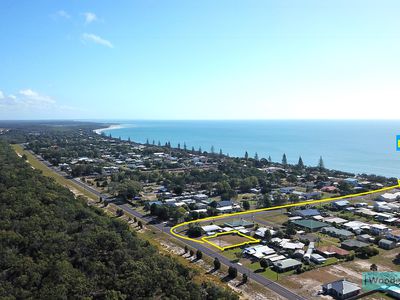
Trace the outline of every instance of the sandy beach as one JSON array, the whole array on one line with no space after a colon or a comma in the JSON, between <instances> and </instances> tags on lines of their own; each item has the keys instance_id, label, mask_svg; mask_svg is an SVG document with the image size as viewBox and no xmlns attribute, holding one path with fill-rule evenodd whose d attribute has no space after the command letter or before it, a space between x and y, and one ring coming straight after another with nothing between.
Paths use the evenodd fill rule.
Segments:
<instances>
[{"instance_id":1,"label":"sandy beach","mask_svg":"<svg viewBox=\"0 0 400 300\"><path fill-rule=\"evenodd\" d=\"M124 127L119 124L115 124L117 125L111 125L105 128L102 128L93 130L96 134L100 134L104 131L108 130L117 129L123 128Z\"/></svg>"}]
</instances>

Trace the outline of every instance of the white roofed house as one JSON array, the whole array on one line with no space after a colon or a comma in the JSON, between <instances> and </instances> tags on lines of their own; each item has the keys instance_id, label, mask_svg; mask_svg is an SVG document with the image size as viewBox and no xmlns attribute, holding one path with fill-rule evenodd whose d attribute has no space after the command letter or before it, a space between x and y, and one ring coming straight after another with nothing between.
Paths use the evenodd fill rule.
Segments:
<instances>
[{"instance_id":1,"label":"white roofed house","mask_svg":"<svg viewBox=\"0 0 400 300\"><path fill-rule=\"evenodd\" d=\"M345 228L354 232L357 234L363 233L361 232L364 230L368 230L370 229L370 225L366 223L359 221L351 221L344 224L343 225Z\"/></svg>"},{"instance_id":2,"label":"white roofed house","mask_svg":"<svg viewBox=\"0 0 400 300\"><path fill-rule=\"evenodd\" d=\"M381 224L372 224L370 227L370 232L374 235L384 235L389 232L389 228L385 225Z\"/></svg>"},{"instance_id":3,"label":"white roofed house","mask_svg":"<svg viewBox=\"0 0 400 300\"><path fill-rule=\"evenodd\" d=\"M317 264L321 264L325 263L327 259L320 255L315 253L311 254L310 260L315 263Z\"/></svg>"},{"instance_id":4,"label":"white roofed house","mask_svg":"<svg viewBox=\"0 0 400 300\"><path fill-rule=\"evenodd\" d=\"M290 250L303 249L305 245L304 243L298 242L294 242L289 239L273 238L272 237L271 242L277 245L281 248L286 250Z\"/></svg>"},{"instance_id":5,"label":"white roofed house","mask_svg":"<svg viewBox=\"0 0 400 300\"><path fill-rule=\"evenodd\" d=\"M201 228L204 232L208 234L208 233L215 232L219 232L223 229L220 226L216 225L205 225L207 226L202 226Z\"/></svg>"},{"instance_id":6,"label":"white roofed house","mask_svg":"<svg viewBox=\"0 0 400 300\"><path fill-rule=\"evenodd\" d=\"M271 236L274 236L276 233L276 231L272 229L264 227L260 227L255 231L255 235L260 236L258 237L264 238L265 234L266 231L269 230L271 234Z\"/></svg>"},{"instance_id":7,"label":"white roofed house","mask_svg":"<svg viewBox=\"0 0 400 300\"><path fill-rule=\"evenodd\" d=\"M196 202L200 202L208 199L208 196L205 194L197 194L193 196L193 198Z\"/></svg>"},{"instance_id":8,"label":"white roofed house","mask_svg":"<svg viewBox=\"0 0 400 300\"><path fill-rule=\"evenodd\" d=\"M381 195L377 198L377 201L381 201L392 202L400 199L400 192L395 192L397 193L385 193Z\"/></svg>"},{"instance_id":9,"label":"white roofed house","mask_svg":"<svg viewBox=\"0 0 400 300\"><path fill-rule=\"evenodd\" d=\"M263 258L266 256L270 255L275 254L275 250L272 249L265 245L258 245L254 246L248 247L243 250L243 254L246 255L250 256L254 258L259 259Z\"/></svg>"}]
</instances>

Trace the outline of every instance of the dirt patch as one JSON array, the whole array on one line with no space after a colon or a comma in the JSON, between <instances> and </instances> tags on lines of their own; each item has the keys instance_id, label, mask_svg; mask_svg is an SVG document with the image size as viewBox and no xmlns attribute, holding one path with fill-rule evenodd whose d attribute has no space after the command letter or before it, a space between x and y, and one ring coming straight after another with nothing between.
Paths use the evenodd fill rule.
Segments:
<instances>
[{"instance_id":1,"label":"dirt patch","mask_svg":"<svg viewBox=\"0 0 400 300\"><path fill-rule=\"evenodd\" d=\"M236 234L223 234L225 235L220 235L216 237L210 238L206 238L207 242L214 244L220 247L225 247L235 245L242 243L251 241L250 239L240 235Z\"/></svg>"}]
</instances>

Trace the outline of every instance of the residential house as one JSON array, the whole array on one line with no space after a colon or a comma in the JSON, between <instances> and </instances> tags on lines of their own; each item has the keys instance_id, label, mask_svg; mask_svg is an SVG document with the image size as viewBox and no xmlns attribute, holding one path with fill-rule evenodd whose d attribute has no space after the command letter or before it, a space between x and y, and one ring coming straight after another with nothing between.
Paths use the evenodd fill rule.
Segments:
<instances>
[{"instance_id":1,"label":"residential house","mask_svg":"<svg viewBox=\"0 0 400 300\"><path fill-rule=\"evenodd\" d=\"M386 235L386 238L390 240L397 241L395 242L400 242L400 230L391 230L393 231L389 231Z\"/></svg>"},{"instance_id":2,"label":"residential house","mask_svg":"<svg viewBox=\"0 0 400 300\"><path fill-rule=\"evenodd\" d=\"M205 194L197 194L193 196L193 198L196 202L200 202L208 199L208 196Z\"/></svg>"},{"instance_id":3,"label":"residential house","mask_svg":"<svg viewBox=\"0 0 400 300\"><path fill-rule=\"evenodd\" d=\"M353 186L357 186L359 184L358 179L354 178L346 178L345 180L344 178L344 182L345 182Z\"/></svg>"},{"instance_id":4,"label":"residential house","mask_svg":"<svg viewBox=\"0 0 400 300\"><path fill-rule=\"evenodd\" d=\"M343 258L349 255L349 253L348 251L337 247L333 245L328 245L330 246L322 246L317 248L316 251L326 257L332 257Z\"/></svg>"},{"instance_id":5,"label":"residential house","mask_svg":"<svg viewBox=\"0 0 400 300\"><path fill-rule=\"evenodd\" d=\"M371 226L363 222L359 221L349 221L351 222L344 223L343 226L348 230L350 230L356 233L357 234L361 234L363 230L369 230L370 227Z\"/></svg>"},{"instance_id":6,"label":"residential house","mask_svg":"<svg viewBox=\"0 0 400 300\"><path fill-rule=\"evenodd\" d=\"M213 234L213 233L222 231L222 228L220 226L216 225L206 225L201 227L202 231L206 233L207 234Z\"/></svg>"},{"instance_id":7,"label":"residential house","mask_svg":"<svg viewBox=\"0 0 400 300\"><path fill-rule=\"evenodd\" d=\"M322 222L309 219L301 219L303 220L298 220L292 221L292 223L301 228L310 230L311 231L317 231L324 227L329 226L328 224Z\"/></svg>"},{"instance_id":8,"label":"residential house","mask_svg":"<svg viewBox=\"0 0 400 300\"><path fill-rule=\"evenodd\" d=\"M229 221L223 224L226 226L233 228L239 227L250 228L254 226L254 223L243 219L238 220L230 221Z\"/></svg>"},{"instance_id":9,"label":"residential house","mask_svg":"<svg viewBox=\"0 0 400 300\"><path fill-rule=\"evenodd\" d=\"M327 217L326 219L325 217L323 221L327 223L334 224L342 224L348 222L348 220L338 217Z\"/></svg>"},{"instance_id":10,"label":"residential house","mask_svg":"<svg viewBox=\"0 0 400 300\"><path fill-rule=\"evenodd\" d=\"M285 194L289 194L293 192L295 189L294 187L282 187L281 189L280 187L280 192Z\"/></svg>"},{"instance_id":11,"label":"residential house","mask_svg":"<svg viewBox=\"0 0 400 300\"><path fill-rule=\"evenodd\" d=\"M306 200L317 199L321 198L322 195L321 192L315 191L313 192L303 194L302 198L303 197Z\"/></svg>"},{"instance_id":12,"label":"residential house","mask_svg":"<svg viewBox=\"0 0 400 300\"><path fill-rule=\"evenodd\" d=\"M386 250L390 250L395 248L396 246L396 242L391 240L385 239L380 239L378 243L379 247Z\"/></svg>"},{"instance_id":13,"label":"residential house","mask_svg":"<svg viewBox=\"0 0 400 300\"><path fill-rule=\"evenodd\" d=\"M369 244L366 243L358 240L352 239L348 239L350 240L346 240L342 242L341 243L341 248L348 250L354 250L368 246Z\"/></svg>"},{"instance_id":14,"label":"residential house","mask_svg":"<svg viewBox=\"0 0 400 300\"><path fill-rule=\"evenodd\" d=\"M260 237L264 239L265 233L267 230L271 233L271 236L274 236L276 233L276 231L272 229L264 227L260 227L255 231L255 235Z\"/></svg>"},{"instance_id":15,"label":"residential house","mask_svg":"<svg viewBox=\"0 0 400 300\"><path fill-rule=\"evenodd\" d=\"M273 238L272 237L271 242L275 244L281 248L286 250L290 250L303 249L305 245L304 243L291 241L290 239Z\"/></svg>"},{"instance_id":16,"label":"residential house","mask_svg":"<svg viewBox=\"0 0 400 300\"><path fill-rule=\"evenodd\" d=\"M359 294L361 290L361 289L357 284L350 282L345 279L340 279L342 280L339 280L322 285L322 289L324 293L334 297L334 298L339 299L347 299L355 296Z\"/></svg>"},{"instance_id":17,"label":"residential house","mask_svg":"<svg viewBox=\"0 0 400 300\"><path fill-rule=\"evenodd\" d=\"M321 230L321 232L329 235L333 237L336 237L342 239L348 239L353 237L354 235L355 234L347 230L335 228L336 227L323 227Z\"/></svg>"},{"instance_id":18,"label":"residential house","mask_svg":"<svg viewBox=\"0 0 400 300\"><path fill-rule=\"evenodd\" d=\"M376 235L382 235L386 234L389 230L389 229L386 225L380 224L373 224L370 226L370 230L371 234Z\"/></svg>"},{"instance_id":19,"label":"residential house","mask_svg":"<svg viewBox=\"0 0 400 300\"><path fill-rule=\"evenodd\" d=\"M337 192L338 188L337 190L337 187L333 186L325 186L321 188L321 190L322 192L333 193Z\"/></svg>"},{"instance_id":20,"label":"residential house","mask_svg":"<svg viewBox=\"0 0 400 300\"><path fill-rule=\"evenodd\" d=\"M397 193L385 193L379 196L376 200L379 201L392 202L400 199L400 192L395 192Z\"/></svg>"},{"instance_id":21,"label":"residential house","mask_svg":"<svg viewBox=\"0 0 400 300\"><path fill-rule=\"evenodd\" d=\"M320 255L316 253L312 253L314 254L311 254L310 260L315 263L317 264L321 264L325 263L327 259Z\"/></svg>"},{"instance_id":22,"label":"residential house","mask_svg":"<svg viewBox=\"0 0 400 300\"><path fill-rule=\"evenodd\" d=\"M346 200L339 200L341 201L337 201L332 203L332 207L337 208L335 209L341 210L347 208L350 204L350 202Z\"/></svg>"},{"instance_id":23,"label":"residential house","mask_svg":"<svg viewBox=\"0 0 400 300\"><path fill-rule=\"evenodd\" d=\"M273 263L274 269L279 272L285 272L291 270L297 269L297 268L302 266L302 264L300 261L293 259L289 258L283 260L277 261Z\"/></svg>"},{"instance_id":24,"label":"residential house","mask_svg":"<svg viewBox=\"0 0 400 300\"><path fill-rule=\"evenodd\" d=\"M320 215L320 214L319 210L315 209L305 209L301 210L295 210L293 213L294 215L299 216L305 218L307 218L315 216Z\"/></svg>"},{"instance_id":25,"label":"residential house","mask_svg":"<svg viewBox=\"0 0 400 300\"><path fill-rule=\"evenodd\" d=\"M356 237L356 239L363 242L370 243L374 242L374 238L371 235L367 234L361 234Z\"/></svg>"},{"instance_id":26,"label":"residential house","mask_svg":"<svg viewBox=\"0 0 400 300\"><path fill-rule=\"evenodd\" d=\"M248 247L243 250L243 254L246 255L247 255L256 259L260 259L268 255L274 254L276 252L273 249L265 245L258 245L254 246Z\"/></svg>"}]
</instances>

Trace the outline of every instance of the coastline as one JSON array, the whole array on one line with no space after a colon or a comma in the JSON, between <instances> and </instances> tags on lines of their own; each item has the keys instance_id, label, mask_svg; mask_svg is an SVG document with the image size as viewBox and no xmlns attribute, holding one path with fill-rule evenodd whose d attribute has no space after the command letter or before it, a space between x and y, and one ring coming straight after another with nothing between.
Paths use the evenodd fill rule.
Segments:
<instances>
[{"instance_id":1,"label":"coastline","mask_svg":"<svg viewBox=\"0 0 400 300\"><path fill-rule=\"evenodd\" d=\"M228 153L232 156L241 157L246 151L251 158L257 153L259 157L264 158L271 156L272 161L279 162L285 152L289 164L296 164L300 155L305 165L315 166L321 155L328 168L353 173L363 173L374 174L387 177L398 177L399 156L394 147L395 137L400 127L399 121L387 121L377 124L366 121L356 122L357 126L350 126L348 122L336 121L310 122L302 121L298 123L294 121L271 122L267 121L245 122L226 121L228 122L200 121L137 121L132 120L120 121L114 120L115 124L120 124L122 128L111 126L114 130L103 129L100 133L105 130L109 133L124 140L130 139L144 144L146 140L164 143L169 142L174 146L185 144L189 148L209 150L213 146L218 152L220 148L224 153ZM113 124L113 120L103 121L107 124Z\"/></svg>"},{"instance_id":2,"label":"coastline","mask_svg":"<svg viewBox=\"0 0 400 300\"><path fill-rule=\"evenodd\" d=\"M93 132L95 132L95 133L100 135L103 132L108 130L119 129L120 129L124 127L120 124L114 124L104 128L94 129Z\"/></svg>"}]
</instances>

